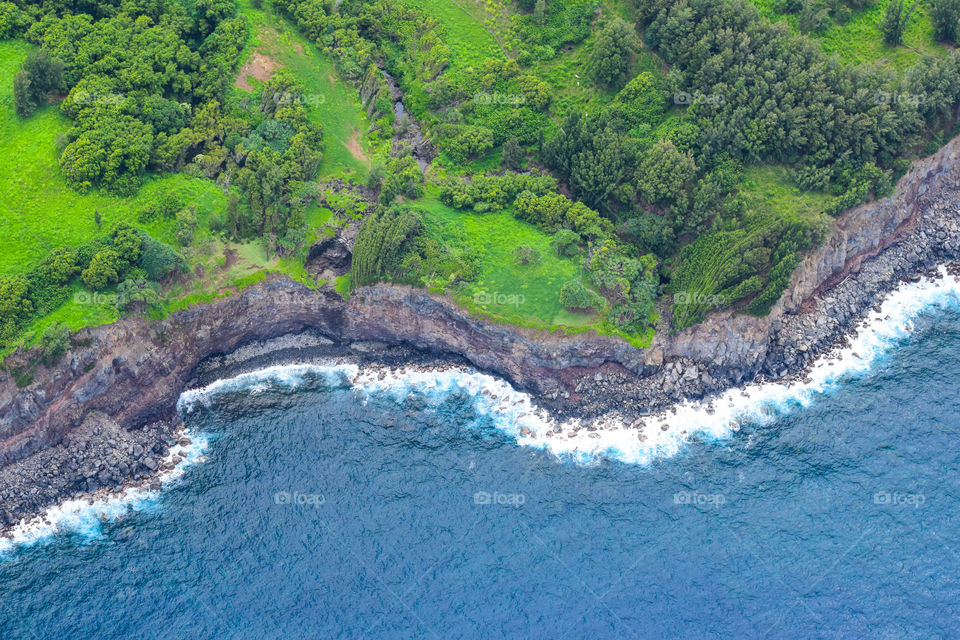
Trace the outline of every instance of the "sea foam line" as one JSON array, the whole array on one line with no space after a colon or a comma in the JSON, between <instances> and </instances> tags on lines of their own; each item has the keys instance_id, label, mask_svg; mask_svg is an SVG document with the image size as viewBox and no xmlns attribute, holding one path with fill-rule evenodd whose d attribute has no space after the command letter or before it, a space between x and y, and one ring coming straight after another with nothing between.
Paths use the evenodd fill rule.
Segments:
<instances>
[{"instance_id":1,"label":"sea foam line","mask_svg":"<svg viewBox=\"0 0 960 640\"><path fill-rule=\"evenodd\" d=\"M487 374L456 367L441 369L364 367L347 363L276 366L216 382L202 389L185 392L179 403L181 410L190 413L197 404L208 404L211 396L226 391L261 392L275 385L293 389L305 382L307 376L320 376L331 385L352 388L366 394L389 394L399 401L414 391L439 404L453 392L472 395L478 409L492 420L494 426L517 440L518 444L550 451L561 458L588 464L604 457L634 464L648 464L656 459L675 455L694 438L704 442L727 439L745 423L767 423L800 407L808 407L818 396L835 390L844 379L866 374L878 358L913 331L912 320L925 310L936 306L957 307L960 302L960 281L941 267L939 277L904 284L888 294L877 311L869 313L847 347L820 356L808 370L803 381L752 383L701 401L684 401L663 412L628 421L615 412L593 421L569 420L560 423L536 405L531 396L513 389L507 382Z\"/></svg>"},{"instance_id":2,"label":"sea foam line","mask_svg":"<svg viewBox=\"0 0 960 640\"><path fill-rule=\"evenodd\" d=\"M0 539L0 558L7 556L19 549L52 540L58 533L73 533L90 540L102 537L102 523L121 518L131 512L148 510L157 504L162 490L168 488L183 475L187 468L205 460L204 455L209 445L209 438L203 434L194 433L185 428L176 434L177 439L190 438L190 443L186 445L174 444L160 465L172 463L175 457L180 457L180 462L143 483L118 490L100 490L91 496L67 500L49 508L40 514L20 521ZM160 481L161 489L150 489L148 486Z\"/></svg>"}]
</instances>

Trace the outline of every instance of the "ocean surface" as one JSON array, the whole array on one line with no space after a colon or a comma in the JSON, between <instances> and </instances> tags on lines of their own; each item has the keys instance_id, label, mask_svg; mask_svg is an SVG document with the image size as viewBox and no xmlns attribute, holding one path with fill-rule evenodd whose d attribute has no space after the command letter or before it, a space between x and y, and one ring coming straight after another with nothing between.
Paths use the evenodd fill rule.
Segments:
<instances>
[{"instance_id":1,"label":"ocean surface","mask_svg":"<svg viewBox=\"0 0 960 640\"><path fill-rule=\"evenodd\" d=\"M711 407L692 403L629 428L610 417L593 432L553 422L506 384L476 372L366 369L338 362L272 368L184 394L180 406L192 439L185 464L157 492L133 491L120 499L65 505L0 546L0 639L237 638L960 638L960 315L956 284L920 283L893 295L846 352L819 364L805 385L752 385L717 398Z\"/></svg>"}]
</instances>

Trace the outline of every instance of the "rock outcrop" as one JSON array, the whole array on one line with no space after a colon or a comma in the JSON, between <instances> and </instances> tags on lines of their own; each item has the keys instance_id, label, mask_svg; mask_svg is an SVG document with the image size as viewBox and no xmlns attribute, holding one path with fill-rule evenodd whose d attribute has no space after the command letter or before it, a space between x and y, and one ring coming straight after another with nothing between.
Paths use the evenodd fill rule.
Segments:
<instances>
[{"instance_id":1,"label":"rock outcrop","mask_svg":"<svg viewBox=\"0 0 960 640\"><path fill-rule=\"evenodd\" d=\"M903 278L960 255L959 137L933 156L917 163L899 182L895 196L857 208L839 218L827 244L807 257L796 271L788 289L768 316L760 319L724 311L680 333L659 332L648 349L635 349L621 339L582 333L570 335L535 332L474 317L444 298L416 289L381 285L360 289L347 300L328 289L316 291L284 278L274 278L234 295L175 313L159 323L133 318L82 331L74 337L75 347L53 368L38 367L31 385L18 389L12 375L0 372L0 469L24 468L20 477L48 483L35 473L38 461L87 468L101 460L118 460L103 478L111 483L144 471L142 450L154 451L138 437L111 437L115 446L101 447L103 439L84 427L92 414L101 422L97 433L115 433L104 421L130 433L150 424L148 441L168 439L177 421L176 402L182 390L198 377L216 375L216 367L201 366L213 358L243 366L228 355L244 345L310 331L314 342L356 346L353 352L368 359L397 346L463 362L498 375L537 395L540 402L554 411L596 415L615 410L627 414L645 413L684 397L700 396L762 375L777 377L797 372L844 335L854 321ZM51 495L86 490L87 476L49 490L8 492L0 491L0 519L9 520L52 500ZM337 244L316 251L325 268L338 268L348 258ZM7 371L31 365L36 354L22 353L6 358ZM284 348L294 357L301 349L296 341ZM82 459L84 450L95 451L96 460ZM95 447L77 443L99 438Z\"/></svg>"}]
</instances>

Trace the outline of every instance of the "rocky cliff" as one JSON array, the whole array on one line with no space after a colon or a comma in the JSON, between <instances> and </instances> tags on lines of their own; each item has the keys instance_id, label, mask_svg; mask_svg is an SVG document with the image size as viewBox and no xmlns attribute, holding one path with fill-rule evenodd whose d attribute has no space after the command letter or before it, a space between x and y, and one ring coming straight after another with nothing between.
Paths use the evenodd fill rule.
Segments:
<instances>
[{"instance_id":1,"label":"rocky cliff","mask_svg":"<svg viewBox=\"0 0 960 640\"><path fill-rule=\"evenodd\" d=\"M202 362L258 341L311 330L368 358L397 344L442 358L455 358L504 377L517 386L535 393L543 404L557 411L594 415L615 410L628 414L645 412L686 396L699 396L759 375L782 376L796 372L845 333L852 321L905 276L957 257L960 243L958 178L960 139L954 139L936 155L919 162L899 181L895 196L854 209L838 219L827 244L803 260L785 294L767 317L757 318L727 312L714 315L704 323L675 334L662 330L648 349L636 350L621 339L587 334L564 335L540 333L475 318L446 299L415 289L379 285L359 290L347 301L330 290L314 291L286 279L274 279L212 303L178 312L160 323L134 318L82 331L74 337L75 348L53 369L37 368L33 383L20 390L9 373L0 374L0 467L25 464L30 472L19 476L25 492L37 483L49 483L25 502L8 506L21 489L0 491L0 515L7 519L55 498L56 494L90 488L90 478L78 473L65 482L56 468L44 475L33 462L53 448L73 451L63 464L82 468L85 450L99 450L100 464L86 464L95 474L105 456L125 460L128 476L149 470L153 448L115 435L135 432L143 426L176 423L176 402L182 390L199 375L217 375ZM114 433L109 451L77 445L77 437L105 439L99 433ZM7 358L8 369L28 366L36 355L24 352ZM119 483L125 474L110 472L106 479ZM93 414L102 426L84 426ZM157 430L169 442L171 428Z\"/></svg>"}]
</instances>

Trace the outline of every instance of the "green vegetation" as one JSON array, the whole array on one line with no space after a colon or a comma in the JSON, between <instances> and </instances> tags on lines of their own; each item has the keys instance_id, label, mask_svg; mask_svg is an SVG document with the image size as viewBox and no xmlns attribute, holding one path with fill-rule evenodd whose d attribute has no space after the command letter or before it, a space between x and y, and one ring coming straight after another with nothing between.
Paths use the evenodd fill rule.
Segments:
<instances>
[{"instance_id":1,"label":"green vegetation","mask_svg":"<svg viewBox=\"0 0 960 640\"><path fill-rule=\"evenodd\" d=\"M470 310L502 321L544 329L595 330L647 344L663 308L673 329L688 327L716 308L763 316L776 302L804 254L825 240L834 215L888 193L913 156L934 149L957 130L960 60L952 51L960 20L957 0L344 0L160 0L152 3L0 4L0 69L9 80L0 90L0 188L7 196L0 208L7 234L0 242L0 349L35 341L54 357L67 330L137 312L154 317L236 292L272 272L282 272L310 286L334 286L340 293L385 279L449 294ZM351 273L315 283L304 265L309 246L360 220Z\"/></svg>"},{"instance_id":2,"label":"green vegetation","mask_svg":"<svg viewBox=\"0 0 960 640\"><path fill-rule=\"evenodd\" d=\"M242 13L246 16L250 25L250 35L240 67L240 74L251 89L247 91L235 85L234 93L243 96L256 93L263 83L255 77L246 74L258 61L267 65L274 64L287 71L303 85L308 120L323 127L325 139L324 155L319 165L318 178L352 174L362 177L370 168L371 145L363 135L369 124L357 90L342 78L332 62L331 56L323 55L311 40L299 33L289 21L271 12L255 8L248 0L240 3Z\"/></svg>"}]
</instances>

